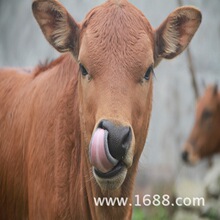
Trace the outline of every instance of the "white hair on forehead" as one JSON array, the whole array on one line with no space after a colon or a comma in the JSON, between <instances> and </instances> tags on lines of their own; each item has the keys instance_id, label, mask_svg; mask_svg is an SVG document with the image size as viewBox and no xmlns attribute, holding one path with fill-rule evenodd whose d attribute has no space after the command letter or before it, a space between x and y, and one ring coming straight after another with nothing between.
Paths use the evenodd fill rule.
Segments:
<instances>
[{"instance_id":1,"label":"white hair on forehead","mask_svg":"<svg viewBox=\"0 0 220 220\"><path fill-rule=\"evenodd\" d=\"M179 42L179 34L178 29L174 27L175 25L176 24L171 24L173 25L168 26L166 31L164 33L163 37L166 43L165 52L165 53L169 54L170 53L175 53L177 49L177 46Z\"/></svg>"}]
</instances>

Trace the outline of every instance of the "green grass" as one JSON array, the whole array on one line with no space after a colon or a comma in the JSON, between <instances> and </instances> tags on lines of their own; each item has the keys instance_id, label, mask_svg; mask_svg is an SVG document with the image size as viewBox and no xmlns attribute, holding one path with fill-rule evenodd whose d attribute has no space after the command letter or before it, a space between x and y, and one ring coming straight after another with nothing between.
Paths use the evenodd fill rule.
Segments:
<instances>
[{"instance_id":1,"label":"green grass","mask_svg":"<svg viewBox=\"0 0 220 220\"><path fill-rule=\"evenodd\" d=\"M211 220L218 220L219 219L218 212L217 210L213 209L212 208L206 216L207 217Z\"/></svg>"},{"instance_id":2,"label":"green grass","mask_svg":"<svg viewBox=\"0 0 220 220\"><path fill-rule=\"evenodd\" d=\"M149 207L144 209L142 208L134 208L133 213L132 220L170 220L170 218L167 209L162 206L158 206L160 207Z\"/></svg>"},{"instance_id":3,"label":"green grass","mask_svg":"<svg viewBox=\"0 0 220 220\"><path fill-rule=\"evenodd\" d=\"M132 220L139 220L146 219L146 216L143 210L144 209L139 208L135 208L133 211L133 213Z\"/></svg>"}]
</instances>

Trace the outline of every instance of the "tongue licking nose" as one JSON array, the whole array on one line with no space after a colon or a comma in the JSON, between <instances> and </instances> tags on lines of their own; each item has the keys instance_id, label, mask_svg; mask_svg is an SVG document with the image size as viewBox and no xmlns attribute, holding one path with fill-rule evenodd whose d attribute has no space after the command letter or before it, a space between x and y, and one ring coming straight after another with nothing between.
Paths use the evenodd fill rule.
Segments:
<instances>
[{"instance_id":1,"label":"tongue licking nose","mask_svg":"<svg viewBox=\"0 0 220 220\"><path fill-rule=\"evenodd\" d=\"M113 157L112 156L109 151L108 144L108 131L100 128L98 128L93 135L90 145L90 153L89 155L91 164L100 171L104 173L106 173L113 169L113 168L119 161Z\"/></svg>"}]
</instances>

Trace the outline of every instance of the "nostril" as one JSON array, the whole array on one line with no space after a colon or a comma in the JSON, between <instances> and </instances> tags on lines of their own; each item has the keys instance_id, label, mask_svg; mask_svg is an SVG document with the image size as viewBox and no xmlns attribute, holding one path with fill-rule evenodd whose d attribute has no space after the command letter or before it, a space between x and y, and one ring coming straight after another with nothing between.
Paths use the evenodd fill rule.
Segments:
<instances>
[{"instance_id":1,"label":"nostril","mask_svg":"<svg viewBox=\"0 0 220 220\"><path fill-rule=\"evenodd\" d=\"M124 129L121 135L122 135L122 145L126 145L129 141L130 143L131 135L131 131L130 127L124 127Z\"/></svg>"},{"instance_id":2,"label":"nostril","mask_svg":"<svg viewBox=\"0 0 220 220\"><path fill-rule=\"evenodd\" d=\"M188 152L186 151L185 150L182 154L182 160L185 162L189 161L188 160Z\"/></svg>"},{"instance_id":3,"label":"nostril","mask_svg":"<svg viewBox=\"0 0 220 220\"><path fill-rule=\"evenodd\" d=\"M104 121L102 121L98 124L98 128L99 128L103 129L108 130L104 128L106 127L103 126Z\"/></svg>"},{"instance_id":4,"label":"nostril","mask_svg":"<svg viewBox=\"0 0 220 220\"><path fill-rule=\"evenodd\" d=\"M122 160L126 153L129 147L131 142L132 136L131 128L127 126L117 126L115 125L111 122L107 120L102 120L104 121L101 121L98 127L100 128L108 131L108 147L109 151L112 156L113 157L118 160Z\"/></svg>"}]
</instances>

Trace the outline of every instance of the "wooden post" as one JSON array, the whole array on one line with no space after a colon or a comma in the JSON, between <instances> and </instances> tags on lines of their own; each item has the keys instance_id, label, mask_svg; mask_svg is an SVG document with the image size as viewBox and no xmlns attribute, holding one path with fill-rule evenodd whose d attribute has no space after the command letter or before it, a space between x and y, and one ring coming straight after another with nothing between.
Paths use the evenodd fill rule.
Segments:
<instances>
[{"instance_id":1,"label":"wooden post","mask_svg":"<svg viewBox=\"0 0 220 220\"><path fill-rule=\"evenodd\" d=\"M189 45L186 49L187 60L188 62L188 66L191 77L191 81L194 92L194 93L196 100L199 98L199 93L198 84L196 80L196 73L195 68L192 57L191 51ZM179 6L183 6L183 4L182 0L177 0Z\"/></svg>"}]
</instances>

